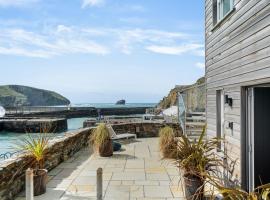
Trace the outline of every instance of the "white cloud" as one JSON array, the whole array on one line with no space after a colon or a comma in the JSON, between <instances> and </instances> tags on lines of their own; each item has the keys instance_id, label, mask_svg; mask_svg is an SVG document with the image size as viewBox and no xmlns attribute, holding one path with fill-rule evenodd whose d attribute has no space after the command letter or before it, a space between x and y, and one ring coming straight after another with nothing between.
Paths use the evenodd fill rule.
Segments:
<instances>
[{"instance_id":1,"label":"white cloud","mask_svg":"<svg viewBox=\"0 0 270 200\"><path fill-rule=\"evenodd\" d=\"M109 49L105 46L98 43L86 37L80 37L74 32L67 34L66 33L58 34L63 32L62 31L68 30L60 26L60 32L59 31L59 26L58 26L54 34L50 32L46 34L36 33L18 29L0 30L0 54L11 55L17 55L31 57L35 57L46 58L58 55L71 54L79 54L77 53L86 54L95 54L104 55L109 53Z\"/></svg>"},{"instance_id":2,"label":"white cloud","mask_svg":"<svg viewBox=\"0 0 270 200\"><path fill-rule=\"evenodd\" d=\"M82 8L91 7L100 6L104 5L105 1L103 0L83 0L82 4Z\"/></svg>"},{"instance_id":3,"label":"white cloud","mask_svg":"<svg viewBox=\"0 0 270 200\"><path fill-rule=\"evenodd\" d=\"M0 6L3 7L22 7L33 4L34 3L36 3L40 0L0 0Z\"/></svg>"},{"instance_id":4,"label":"white cloud","mask_svg":"<svg viewBox=\"0 0 270 200\"><path fill-rule=\"evenodd\" d=\"M186 45L174 46L159 46L157 45L147 46L146 49L155 53L165 54L172 55L182 55L182 54L190 52L193 53L199 49L203 47L203 45L199 44L184 44Z\"/></svg>"},{"instance_id":5,"label":"white cloud","mask_svg":"<svg viewBox=\"0 0 270 200\"><path fill-rule=\"evenodd\" d=\"M136 46L140 45L151 44L175 44L176 41L177 43L177 40L181 40L187 38L188 36L187 34L176 32L170 32L158 30L148 29L145 30L141 29L131 29L127 30L117 30L113 31L118 35L118 43L117 45L121 48L123 53L130 54Z\"/></svg>"},{"instance_id":6,"label":"white cloud","mask_svg":"<svg viewBox=\"0 0 270 200\"><path fill-rule=\"evenodd\" d=\"M57 33L65 33L73 31L72 30L72 28L70 27L68 27L64 25L58 25L57 28Z\"/></svg>"},{"instance_id":7,"label":"white cloud","mask_svg":"<svg viewBox=\"0 0 270 200\"><path fill-rule=\"evenodd\" d=\"M195 66L201 69L204 69L205 67L205 63L198 62L194 65L197 65Z\"/></svg>"},{"instance_id":8,"label":"white cloud","mask_svg":"<svg viewBox=\"0 0 270 200\"><path fill-rule=\"evenodd\" d=\"M131 54L135 52L145 51L149 51L153 53L172 55L190 54L196 56L201 56L204 46L198 43L195 43L193 39L190 39L191 36L187 34L179 32L173 32L151 29L123 29L119 28L115 29L101 28L86 27L68 26L61 24L60 25L46 29L42 29L35 31L29 31L22 29L6 29L0 28L0 54L11 55L15 55L46 58L60 55L75 54L90 54L105 55L111 52L120 52L126 54Z\"/></svg>"}]
</instances>

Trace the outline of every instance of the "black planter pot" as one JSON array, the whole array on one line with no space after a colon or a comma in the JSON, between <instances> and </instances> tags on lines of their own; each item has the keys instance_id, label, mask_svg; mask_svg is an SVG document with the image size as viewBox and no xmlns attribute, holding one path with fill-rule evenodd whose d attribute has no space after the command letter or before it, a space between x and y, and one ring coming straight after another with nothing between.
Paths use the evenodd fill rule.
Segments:
<instances>
[{"instance_id":1,"label":"black planter pot","mask_svg":"<svg viewBox=\"0 0 270 200\"><path fill-rule=\"evenodd\" d=\"M38 169L40 170L35 170L34 173L34 196L38 196L43 194L46 193L47 174L48 174L47 170L45 169Z\"/></svg>"},{"instance_id":2,"label":"black planter pot","mask_svg":"<svg viewBox=\"0 0 270 200\"><path fill-rule=\"evenodd\" d=\"M187 200L203 200L204 198L204 180L201 178L197 176L186 174L185 176L184 174L185 191L185 195Z\"/></svg>"}]
</instances>

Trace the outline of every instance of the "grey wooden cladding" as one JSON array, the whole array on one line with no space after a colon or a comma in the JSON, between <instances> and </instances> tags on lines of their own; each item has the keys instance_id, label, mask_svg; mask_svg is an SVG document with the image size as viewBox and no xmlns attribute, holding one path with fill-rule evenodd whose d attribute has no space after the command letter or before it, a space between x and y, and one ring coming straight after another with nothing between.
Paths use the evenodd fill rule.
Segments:
<instances>
[{"instance_id":1,"label":"grey wooden cladding","mask_svg":"<svg viewBox=\"0 0 270 200\"><path fill-rule=\"evenodd\" d=\"M216 90L223 90L226 95L233 99L233 106L224 105L224 131L229 147L231 156L239 159L237 170L239 179L241 168L240 158L241 146L241 118L246 117L241 115L243 107L241 107L241 90L242 86L247 86L265 83L270 83L270 0L234 0L235 11L217 26L214 29L213 19L212 0L205 0L205 7L206 63L207 102L206 114L207 120L207 133L209 137L216 137L217 123ZM232 130L227 126L229 122L233 122L234 125Z\"/></svg>"},{"instance_id":2,"label":"grey wooden cladding","mask_svg":"<svg viewBox=\"0 0 270 200\"><path fill-rule=\"evenodd\" d=\"M250 24L250 20L258 13L258 9L259 11L269 4L268 0L260 0L262 1L253 0L247 1L249 0L243 0L238 4L236 6L236 10L231 17L227 20L217 29L212 32L211 30L207 30L208 36L207 35L207 40L209 40L206 45L207 50L214 47L215 46L219 46L220 44L216 42L223 40L223 41L227 39L227 38L223 36L226 36L232 33L236 33L242 30L244 25L246 25Z\"/></svg>"},{"instance_id":3,"label":"grey wooden cladding","mask_svg":"<svg viewBox=\"0 0 270 200\"><path fill-rule=\"evenodd\" d=\"M270 65L270 0L241 0L239 1L235 1L236 10L228 20L227 20L219 27L214 31L206 29L206 55L207 85L207 89L233 85L239 83L243 83L255 79L267 78L269 73ZM210 11L212 8L212 0L206 0L206 22L211 21L212 24Z\"/></svg>"}]
</instances>

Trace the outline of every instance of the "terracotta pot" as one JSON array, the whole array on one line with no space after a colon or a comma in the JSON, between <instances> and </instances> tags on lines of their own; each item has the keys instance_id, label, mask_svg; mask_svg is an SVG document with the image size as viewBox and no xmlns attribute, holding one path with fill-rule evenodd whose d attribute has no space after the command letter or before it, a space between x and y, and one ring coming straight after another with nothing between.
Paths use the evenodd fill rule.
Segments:
<instances>
[{"instance_id":1,"label":"terracotta pot","mask_svg":"<svg viewBox=\"0 0 270 200\"><path fill-rule=\"evenodd\" d=\"M186 174L184 175L185 191L185 195L187 200L203 200L204 194L204 180L201 178L200 177L188 174Z\"/></svg>"},{"instance_id":2,"label":"terracotta pot","mask_svg":"<svg viewBox=\"0 0 270 200\"><path fill-rule=\"evenodd\" d=\"M46 169L38 169L40 170L35 170L34 173L34 196L38 196L43 194L46 193L47 174L48 173Z\"/></svg>"},{"instance_id":3,"label":"terracotta pot","mask_svg":"<svg viewBox=\"0 0 270 200\"><path fill-rule=\"evenodd\" d=\"M113 155L113 147L112 140L107 140L102 144L104 145L100 145L98 148L99 154L101 157L109 157Z\"/></svg>"}]
</instances>

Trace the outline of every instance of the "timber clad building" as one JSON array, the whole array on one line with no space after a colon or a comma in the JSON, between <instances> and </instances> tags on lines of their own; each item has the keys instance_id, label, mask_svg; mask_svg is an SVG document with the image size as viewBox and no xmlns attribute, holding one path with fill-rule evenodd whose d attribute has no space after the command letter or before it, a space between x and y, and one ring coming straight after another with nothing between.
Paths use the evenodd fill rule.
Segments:
<instances>
[{"instance_id":1,"label":"timber clad building","mask_svg":"<svg viewBox=\"0 0 270 200\"><path fill-rule=\"evenodd\" d=\"M205 0L205 6L206 50L206 73L207 95L207 107L206 111L207 121L207 132L209 136L225 137L229 144L228 150L233 158L238 159L235 175L239 180L243 188L251 190L262 183L270 183L270 0Z\"/></svg>"}]
</instances>

